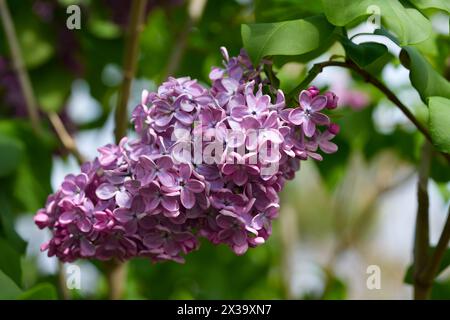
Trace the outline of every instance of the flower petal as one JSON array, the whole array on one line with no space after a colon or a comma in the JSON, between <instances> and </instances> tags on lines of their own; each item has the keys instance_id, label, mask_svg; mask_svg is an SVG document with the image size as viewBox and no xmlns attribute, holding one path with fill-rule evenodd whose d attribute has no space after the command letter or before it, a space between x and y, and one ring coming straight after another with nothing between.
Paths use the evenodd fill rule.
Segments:
<instances>
[{"instance_id":1,"label":"flower petal","mask_svg":"<svg viewBox=\"0 0 450 320\"><path fill-rule=\"evenodd\" d=\"M337 151L338 150L338 146L332 142L328 141L323 141L319 143L319 146L322 151L326 153L333 153Z\"/></svg>"},{"instance_id":2,"label":"flower petal","mask_svg":"<svg viewBox=\"0 0 450 320\"><path fill-rule=\"evenodd\" d=\"M327 125L331 122L330 121L329 117L321 113L320 113L316 112L318 113L313 113L311 116L311 118L316 124L321 125Z\"/></svg>"},{"instance_id":3,"label":"flower petal","mask_svg":"<svg viewBox=\"0 0 450 320\"><path fill-rule=\"evenodd\" d=\"M95 255L96 248L94 244L85 238L84 237L80 239L80 252L81 256L86 257L91 257Z\"/></svg>"},{"instance_id":4,"label":"flower petal","mask_svg":"<svg viewBox=\"0 0 450 320\"><path fill-rule=\"evenodd\" d=\"M133 219L132 212L125 208L119 208L114 210L114 215L117 220L122 223L126 223L132 220Z\"/></svg>"},{"instance_id":5,"label":"flower petal","mask_svg":"<svg viewBox=\"0 0 450 320\"><path fill-rule=\"evenodd\" d=\"M303 123L303 130L305 134L307 137L311 137L314 135L316 128L315 124L312 120L308 119Z\"/></svg>"},{"instance_id":6,"label":"flower petal","mask_svg":"<svg viewBox=\"0 0 450 320\"><path fill-rule=\"evenodd\" d=\"M242 168L234 172L233 176L233 180L235 184L239 186L243 186L248 180L248 176L246 171Z\"/></svg>"},{"instance_id":7,"label":"flower petal","mask_svg":"<svg viewBox=\"0 0 450 320\"><path fill-rule=\"evenodd\" d=\"M59 218L59 222L62 224L69 224L73 222L76 219L77 215L75 211L65 211Z\"/></svg>"},{"instance_id":8,"label":"flower petal","mask_svg":"<svg viewBox=\"0 0 450 320\"><path fill-rule=\"evenodd\" d=\"M102 200L107 200L111 198L116 194L117 190L117 188L113 185L108 183L104 183L97 187L96 192L97 197Z\"/></svg>"},{"instance_id":9,"label":"flower petal","mask_svg":"<svg viewBox=\"0 0 450 320\"><path fill-rule=\"evenodd\" d=\"M195 193L199 193L203 191L205 188L205 184L202 182L194 179L189 179L185 185L185 189L186 188Z\"/></svg>"},{"instance_id":10,"label":"flower petal","mask_svg":"<svg viewBox=\"0 0 450 320\"><path fill-rule=\"evenodd\" d=\"M305 108L310 106L311 102L311 97L310 93L306 90L304 90L300 92L299 97L299 103L301 107Z\"/></svg>"},{"instance_id":11,"label":"flower petal","mask_svg":"<svg viewBox=\"0 0 450 320\"><path fill-rule=\"evenodd\" d=\"M132 199L132 196L126 191L120 191L116 193L115 198L116 202L119 207L130 208Z\"/></svg>"},{"instance_id":12,"label":"flower petal","mask_svg":"<svg viewBox=\"0 0 450 320\"><path fill-rule=\"evenodd\" d=\"M325 108L327 104L327 100L326 96L322 95L317 95L319 96L314 97L311 102L310 105L312 111L316 112L321 110Z\"/></svg>"},{"instance_id":13,"label":"flower petal","mask_svg":"<svg viewBox=\"0 0 450 320\"><path fill-rule=\"evenodd\" d=\"M174 211L178 211L179 209L179 205L176 197L175 197L166 196L161 199L161 205L167 210L172 212Z\"/></svg>"},{"instance_id":14,"label":"flower petal","mask_svg":"<svg viewBox=\"0 0 450 320\"><path fill-rule=\"evenodd\" d=\"M181 194L180 197L182 205L187 209L190 209L194 207L195 203L195 197L194 193L189 190L188 190L185 188L181 190Z\"/></svg>"},{"instance_id":15,"label":"flower petal","mask_svg":"<svg viewBox=\"0 0 450 320\"><path fill-rule=\"evenodd\" d=\"M289 113L288 118L291 123L295 125L299 125L303 123L305 120L305 116L304 111L300 108L295 108Z\"/></svg>"}]
</instances>

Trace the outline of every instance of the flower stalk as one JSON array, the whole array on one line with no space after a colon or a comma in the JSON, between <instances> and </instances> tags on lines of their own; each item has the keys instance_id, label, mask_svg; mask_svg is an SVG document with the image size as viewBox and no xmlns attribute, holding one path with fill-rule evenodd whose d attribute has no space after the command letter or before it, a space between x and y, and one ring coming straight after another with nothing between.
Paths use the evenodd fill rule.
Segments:
<instances>
[{"instance_id":1,"label":"flower stalk","mask_svg":"<svg viewBox=\"0 0 450 320\"><path fill-rule=\"evenodd\" d=\"M132 82L135 75L139 52L139 37L144 25L145 10L146 0L133 0L131 5L130 18L130 23L128 28L126 41L125 44L125 51L123 65L123 80L119 96L118 103L115 114L115 138L117 144L126 134L128 125L127 108Z\"/></svg>"}]
</instances>

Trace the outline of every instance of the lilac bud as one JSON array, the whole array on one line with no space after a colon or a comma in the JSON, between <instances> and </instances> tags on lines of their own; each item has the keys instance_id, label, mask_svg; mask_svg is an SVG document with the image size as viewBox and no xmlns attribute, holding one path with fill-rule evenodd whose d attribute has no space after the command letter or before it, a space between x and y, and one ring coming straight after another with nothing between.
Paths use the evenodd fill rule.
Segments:
<instances>
[{"instance_id":1,"label":"lilac bud","mask_svg":"<svg viewBox=\"0 0 450 320\"><path fill-rule=\"evenodd\" d=\"M328 128L328 130L331 134L336 135L340 132L340 126L338 124L332 123L331 123Z\"/></svg>"},{"instance_id":2,"label":"lilac bud","mask_svg":"<svg viewBox=\"0 0 450 320\"><path fill-rule=\"evenodd\" d=\"M327 98L327 103L326 108L329 109L335 109L337 107L338 97L332 92L327 92L324 94Z\"/></svg>"},{"instance_id":3,"label":"lilac bud","mask_svg":"<svg viewBox=\"0 0 450 320\"><path fill-rule=\"evenodd\" d=\"M315 86L310 86L307 90L311 95L312 99L313 98L319 94L320 92L320 90Z\"/></svg>"}]
</instances>

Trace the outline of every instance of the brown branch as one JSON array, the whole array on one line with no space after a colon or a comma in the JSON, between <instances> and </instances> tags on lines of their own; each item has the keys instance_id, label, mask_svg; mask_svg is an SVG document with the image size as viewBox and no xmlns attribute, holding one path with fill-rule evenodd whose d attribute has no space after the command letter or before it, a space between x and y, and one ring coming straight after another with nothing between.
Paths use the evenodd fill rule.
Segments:
<instances>
[{"instance_id":1,"label":"brown branch","mask_svg":"<svg viewBox=\"0 0 450 320\"><path fill-rule=\"evenodd\" d=\"M135 75L139 51L139 36L143 28L145 13L146 0L133 0L132 2L130 14L130 23L128 28L126 41L125 44L125 51L123 65L123 80L119 96L118 103L115 114L115 139L117 144L126 134L128 125L127 108L132 82Z\"/></svg>"},{"instance_id":2,"label":"brown branch","mask_svg":"<svg viewBox=\"0 0 450 320\"><path fill-rule=\"evenodd\" d=\"M81 164L86 161L79 151L76 145L75 141L72 137L68 132L60 118L55 112L49 112L48 117L64 148L75 156L79 164Z\"/></svg>"},{"instance_id":3,"label":"brown branch","mask_svg":"<svg viewBox=\"0 0 450 320\"><path fill-rule=\"evenodd\" d=\"M435 278L438 274L441 263L444 255L447 250L450 239L450 206L449 208L447 218L444 228L440 237L437 245L425 268L419 276L418 278L418 282L421 287L421 291L422 295L421 298L428 299L431 293L433 282Z\"/></svg>"},{"instance_id":4,"label":"brown branch","mask_svg":"<svg viewBox=\"0 0 450 320\"><path fill-rule=\"evenodd\" d=\"M428 141L432 142L431 136L427 128L415 118L414 114L404 105L392 91L379 80L350 60L344 61L327 61L313 65L306 78L287 95L287 102L290 103L297 100L296 95L303 89L320 73L327 67L334 66L346 68L352 70L362 76L366 82L370 83L381 91L390 101L394 103L425 137ZM450 155L444 152L440 152L443 157L445 157L448 162L450 162Z\"/></svg>"},{"instance_id":5,"label":"brown branch","mask_svg":"<svg viewBox=\"0 0 450 320\"><path fill-rule=\"evenodd\" d=\"M106 274L109 288L108 297L109 300L118 300L123 298L123 294L124 290L126 274L126 264L122 262L116 260L113 260L105 262Z\"/></svg>"},{"instance_id":6,"label":"brown branch","mask_svg":"<svg viewBox=\"0 0 450 320\"><path fill-rule=\"evenodd\" d=\"M59 292L63 300L70 300L71 298L69 290L67 286L66 280L64 267L64 263L60 261L58 261L58 286Z\"/></svg>"},{"instance_id":7,"label":"brown branch","mask_svg":"<svg viewBox=\"0 0 450 320\"><path fill-rule=\"evenodd\" d=\"M416 220L414 247L414 299L422 300L427 298L429 290L429 286L422 281L420 275L424 270L428 260L429 240L429 206L428 185L431 157L431 144L426 140L422 146L421 159L419 170L419 176L417 193L418 201L418 206Z\"/></svg>"}]
</instances>

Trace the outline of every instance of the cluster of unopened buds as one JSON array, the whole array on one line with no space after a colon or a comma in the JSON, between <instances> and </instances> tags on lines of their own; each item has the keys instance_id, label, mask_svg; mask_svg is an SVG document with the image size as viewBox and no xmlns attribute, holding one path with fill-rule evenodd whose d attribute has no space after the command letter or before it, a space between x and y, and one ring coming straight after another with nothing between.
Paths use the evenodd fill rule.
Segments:
<instances>
[{"instance_id":1,"label":"cluster of unopened buds","mask_svg":"<svg viewBox=\"0 0 450 320\"><path fill-rule=\"evenodd\" d=\"M166 260L183 261L183 256L198 247L201 236L216 244L227 243L236 254L244 254L249 247L255 247L264 243L272 232L271 223L279 214L279 194L286 181L293 178L302 160L323 158L318 152L333 153L338 147L330 141L340 129L323 111L336 108L337 98L331 91L321 95L316 87L312 87L299 93L299 104L291 108L286 106L284 94L279 89L275 98L263 93L264 85L259 68L253 67L245 52L231 59L223 47L224 67L211 69L212 88L207 88L189 78L170 78L160 86L156 92L143 91L141 103L133 110L132 119L138 138L132 141L125 138L117 145L110 144L98 149L99 155L94 161L85 163L79 174L66 176L60 188L48 198L45 208L39 210L34 219L39 228L50 228L52 240L42 245L42 249L64 261L72 261L79 258L114 259L123 260L138 256L149 257L152 261Z\"/></svg>"}]
</instances>

